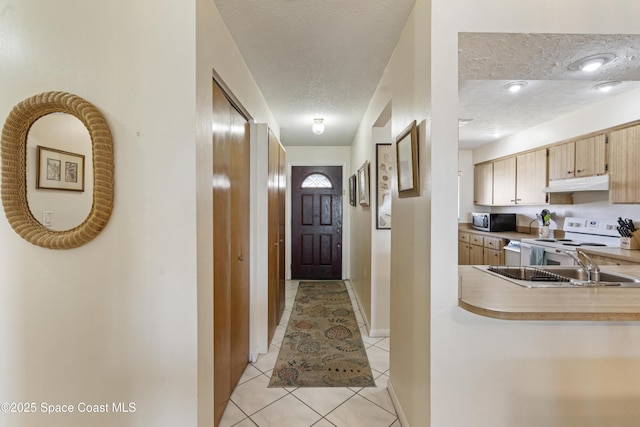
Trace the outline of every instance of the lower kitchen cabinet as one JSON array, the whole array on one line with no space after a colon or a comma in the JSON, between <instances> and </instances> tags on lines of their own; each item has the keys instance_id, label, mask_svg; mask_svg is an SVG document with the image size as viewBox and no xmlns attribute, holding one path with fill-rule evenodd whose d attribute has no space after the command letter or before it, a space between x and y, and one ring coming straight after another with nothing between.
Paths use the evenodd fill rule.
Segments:
<instances>
[{"instance_id":1,"label":"lower kitchen cabinet","mask_svg":"<svg viewBox=\"0 0 640 427\"><path fill-rule=\"evenodd\" d=\"M504 253L502 249L505 243L504 239L500 238L490 237L474 233L460 232L458 242L458 261L459 265L504 265Z\"/></svg>"},{"instance_id":2,"label":"lower kitchen cabinet","mask_svg":"<svg viewBox=\"0 0 640 427\"><path fill-rule=\"evenodd\" d=\"M483 265L504 265L504 250L496 250L484 248L483 255Z\"/></svg>"},{"instance_id":3,"label":"lower kitchen cabinet","mask_svg":"<svg viewBox=\"0 0 640 427\"><path fill-rule=\"evenodd\" d=\"M460 232L459 234L458 249L458 261L459 265L483 265L483 244L484 240L483 237L476 234Z\"/></svg>"}]
</instances>

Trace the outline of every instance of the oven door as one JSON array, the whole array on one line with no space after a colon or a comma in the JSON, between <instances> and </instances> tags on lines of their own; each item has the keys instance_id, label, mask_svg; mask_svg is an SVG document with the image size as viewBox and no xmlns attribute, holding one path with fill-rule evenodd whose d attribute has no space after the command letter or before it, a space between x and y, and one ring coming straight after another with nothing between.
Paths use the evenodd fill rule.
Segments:
<instances>
[{"instance_id":1,"label":"oven door","mask_svg":"<svg viewBox=\"0 0 640 427\"><path fill-rule=\"evenodd\" d=\"M543 265L575 265L575 261L562 250L548 247L544 247L545 253ZM521 242L521 265L531 265L531 244L529 243Z\"/></svg>"},{"instance_id":2,"label":"oven door","mask_svg":"<svg viewBox=\"0 0 640 427\"><path fill-rule=\"evenodd\" d=\"M565 253L565 252L558 249L550 248L545 248L545 258L544 265L575 265L575 260Z\"/></svg>"}]
</instances>

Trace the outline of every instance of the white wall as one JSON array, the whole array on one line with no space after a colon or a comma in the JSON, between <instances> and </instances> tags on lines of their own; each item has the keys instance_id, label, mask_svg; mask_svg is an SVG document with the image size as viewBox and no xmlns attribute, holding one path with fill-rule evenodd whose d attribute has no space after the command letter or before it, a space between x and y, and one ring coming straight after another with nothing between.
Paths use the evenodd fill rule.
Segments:
<instances>
[{"instance_id":1,"label":"white wall","mask_svg":"<svg viewBox=\"0 0 640 427\"><path fill-rule=\"evenodd\" d=\"M517 322L488 319L468 313L457 307L457 268L451 260L456 260L455 193L433 192L433 203L443 215L441 227L432 228L431 243L437 242L438 252L432 252L432 279L431 330L431 425L441 427L456 425L493 426L526 426L633 425L637 422L640 391L636 382L631 379L640 376L640 350L637 326L633 323L547 322ZM636 1L520 1L516 8L506 1L433 0L433 54L433 116L432 129L434 141L457 141L457 72L457 32L637 33L640 7ZM434 164L454 164L449 158L457 156L456 144L443 144L438 153L434 153ZM456 169L440 168L437 174L434 166L434 174L440 182L454 182ZM595 123L598 129L603 123Z\"/></svg>"},{"instance_id":2,"label":"white wall","mask_svg":"<svg viewBox=\"0 0 640 427\"><path fill-rule=\"evenodd\" d=\"M458 153L458 170L460 186L459 207L459 222L463 223L467 223L471 222L471 212L485 211L484 207L479 209L475 207L473 203L474 199L474 175L473 152L469 150L460 150Z\"/></svg>"},{"instance_id":3,"label":"white wall","mask_svg":"<svg viewBox=\"0 0 640 427\"><path fill-rule=\"evenodd\" d=\"M79 95L95 105L104 115L113 135L115 158L115 198L113 214L104 231L92 242L73 250L51 250L37 247L19 238L2 214L0 222L0 402L45 402L62 404L136 402L135 414L0 414L0 425L23 426L168 426L196 424L197 390L195 175L194 115L195 95L195 3L137 0L94 2L25 0L18 2L1 1L0 50L0 116L4 120L15 103L41 92L60 89Z\"/></svg>"},{"instance_id":4,"label":"white wall","mask_svg":"<svg viewBox=\"0 0 640 427\"><path fill-rule=\"evenodd\" d=\"M1 27L0 117L5 118L16 103L40 92L58 89L74 93L93 103L104 114L113 134L115 158L115 198L113 214L104 231L93 241L75 250L48 250L28 244L13 231L3 214L0 218L0 390L1 402L46 402L56 404L135 402L135 414L0 414L0 425L23 426L177 426L212 425L213 356L212 331L212 231L211 166L212 161L211 98L212 72L214 68L256 121L267 123L279 135L279 129L211 0L181 2L134 0L96 3L64 0L53 3L27 0L19 2L0 1Z\"/></svg>"},{"instance_id":5,"label":"white wall","mask_svg":"<svg viewBox=\"0 0 640 427\"><path fill-rule=\"evenodd\" d=\"M395 141L391 133L391 118L382 126L373 126L371 140L373 151L370 176L371 184L371 239L371 318L365 320L369 326L369 336L389 336L390 328L390 280L391 258L391 229L377 229L377 179L377 165L376 144L389 144ZM387 185L392 186L393 184L390 180Z\"/></svg>"},{"instance_id":6,"label":"white wall","mask_svg":"<svg viewBox=\"0 0 640 427\"><path fill-rule=\"evenodd\" d=\"M343 270L342 277L347 279L351 277L351 272L349 271L350 259L350 251L351 243L349 237L352 223L350 214L349 193L348 179L350 175L350 156L351 148L346 146L285 146L286 152L287 174L286 205L286 253L285 266L287 279L291 279L291 189L289 183L291 183L291 166L319 165L336 166L342 166L343 170L342 184L343 188L343 196L342 200L343 214L343 240L342 245L343 261Z\"/></svg>"},{"instance_id":7,"label":"white wall","mask_svg":"<svg viewBox=\"0 0 640 427\"><path fill-rule=\"evenodd\" d=\"M429 418L430 368L429 363L430 341L430 283L431 279L430 236L432 229L431 195L435 188L432 184L430 113L431 109L430 40L431 2L427 0L418 0L365 114L353 143L352 162L355 166L366 159L371 161L374 157L370 130L386 107L391 101L391 135L398 135L415 119L419 125L419 158L421 195L417 197L399 199L395 190L392 201L393 213L391 236L390 301L391 348L390 353L390 385L391 393L404 426L423 426ZM361 220L368 226L359 233L354 230L351 240L371 238L371 213ZM457 162L455 157L448 164L449 168ZM438 181L438 185L447 188L447 183Z\"/></svg>"}]
</instances>

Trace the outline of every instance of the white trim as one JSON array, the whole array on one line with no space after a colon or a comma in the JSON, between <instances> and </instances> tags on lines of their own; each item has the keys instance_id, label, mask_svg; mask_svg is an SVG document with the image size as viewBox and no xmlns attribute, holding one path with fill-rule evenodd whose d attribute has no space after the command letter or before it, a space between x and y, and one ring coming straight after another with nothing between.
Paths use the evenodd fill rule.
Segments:
<instances>
[{"instance_id":1,"label":"white trim","mask_svg":"<svg viewBox=\"0 0 640 427\"><path fill-rule=\"evenodd\" d=\"M251 142L251 193L250 214L251 220L250 259L250 357L252 361L257 360L258 354L266 354L268 350L268 216L264 214L267 210L268 204L268 125L264 123L252 123L250 134Z\"/></svg>"},{"instance_id":2,"label":"white trim","mask_svg":"<svg viewBox=\"0 0 640 427\"><path fill-rule=\"evenodd\" d=\"M391 378L387 383L387 389L391 398L392 403L394 407L400 423L402 427L410 427L406 416L403 411L396 393L393 387Z\"/></svg>"},{"instance_id":3,"label":"white trim","mask_svg":"<svg viewBox=\"0 0 640 427\"><path fill-rule=\"evenodd\" d=\"M390 335L390 330L388 329L370 329L369 332L369 336L373 338L380 338L389 337Z\"/></svg>"}]
</instances>

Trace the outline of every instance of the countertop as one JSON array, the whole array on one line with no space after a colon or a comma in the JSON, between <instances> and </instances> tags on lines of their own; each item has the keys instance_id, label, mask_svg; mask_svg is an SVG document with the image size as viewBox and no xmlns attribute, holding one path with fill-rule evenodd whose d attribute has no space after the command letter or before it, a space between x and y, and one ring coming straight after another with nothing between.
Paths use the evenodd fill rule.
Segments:
<instances>
[{"instance_id":1,"label":"countertop","mask_svg":"<svg viewBox=\"0 0 640 427\"><path fill-rule=\"evenodd\" d=\"M490 232L480 231L475 229L468 223L459 223L458 228L459 232L466 232L483 235L483 236L492 237L503 238L509 240L520 240L526 238L537 238L537 227L534 227L535 234L531 234L524 232ZM528 229L528 226L523 228Z\"/></svg>"},{"instance_id":2,"label":"countertop","mask_svg":"<svg viewBox=\"0 0 640 427\"><path fill-rule=\"evenodd\" d=\"M640 288L606 288L602 287L584 288L525 288L470 266L459 266L459 282L458 305L468 311L482 316L508 320L560 320L605 321L640 321ZM623 273L628 275L640 277L640 265L638 266L605 266L603 270Z\"/></svg>"}]
</instances>

